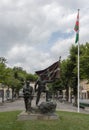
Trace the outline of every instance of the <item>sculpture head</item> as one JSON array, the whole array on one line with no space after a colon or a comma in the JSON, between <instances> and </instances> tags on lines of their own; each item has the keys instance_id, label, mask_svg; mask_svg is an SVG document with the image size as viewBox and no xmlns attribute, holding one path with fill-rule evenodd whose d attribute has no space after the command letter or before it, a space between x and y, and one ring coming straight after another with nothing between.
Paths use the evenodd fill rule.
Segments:
<instances>
[{"instance_id":1,"label":"sculpture head","mask_svg":"<svg viewBox=\"0 0 89 130\"><path fill-rule=\"evenodd\" d=\"M26 82L26 86L29 87L30 85L30 81L27 80Z\"/></svg>"}]
</instances>

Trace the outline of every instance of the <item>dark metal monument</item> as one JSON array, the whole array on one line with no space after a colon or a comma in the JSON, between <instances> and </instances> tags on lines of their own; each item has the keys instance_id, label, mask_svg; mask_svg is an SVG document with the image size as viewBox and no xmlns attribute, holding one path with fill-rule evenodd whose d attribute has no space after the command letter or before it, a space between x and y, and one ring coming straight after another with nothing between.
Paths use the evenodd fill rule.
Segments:
<instances>
[{"instance_id":1,"label":"dark metal monument","mask_svg":"<svg viewBox=\"0 0 89 130\"><path fill-rule=\"evenodd\" d=\"M27 80L23 88L23 93L25 106L26 112L31 111L31 104L33 97L33 89L31 85L30 87L30 82L28 81Z\"/></svg>"},{"instance_id":2,"label":"dark metal monument","mask_svg":"<svg viewBox=\"0 0 89 130\"><path fill-rule=\"evenodd\" d=\"M18 119L21 120L30 119L28 120L37 119L58 119L58 117L55 113L57 104L55 103L57 102L51 101L48 99L49 95L49 91L46 88L46 84L52 82L53 82L57 79L59 78L59 70L60 72L59 65L59 61L58 61L56 62L52 65L48 67L48 68L44 70L38 71L36 73L39 77L35 84L34 88L37 95L36 98L36 106L34 107L31 106L31 104L33 97L33 88L31 87L29 82L26 82L26 83L23 89L24 99L26 112L19 115ZM43 92L47 93L46 94L46 100L45 102L41 102L39 105L39 101L41 96L42 91Z\"/></svg>"}]
</instances>

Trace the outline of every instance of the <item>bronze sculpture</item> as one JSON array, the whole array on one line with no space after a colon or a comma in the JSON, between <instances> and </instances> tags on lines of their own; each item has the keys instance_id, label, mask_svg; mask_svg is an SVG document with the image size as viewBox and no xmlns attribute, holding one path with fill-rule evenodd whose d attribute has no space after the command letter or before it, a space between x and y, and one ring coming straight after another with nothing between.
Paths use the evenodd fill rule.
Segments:
<instances>
[{"instance_id":1,"label":"bronze sculpture","mask_svg":"<svg viewBox=\"0 0 89 130\"><path fill-rule=\"evenodd\" d=\"M38 80L36 81L36 83L35 83L35 92L37 92L37 98L36 98L36 106L38 106L38 105L40 98L42 92L45 92L46 93L46 101L48 101L48 97L49 97L49 91L46 89L46 83L48 83L50 81L44 80L42 79L42 77L39 77ZM51 81L50 82L51 82Z\"/></svg>"},{"instance_id":2,"label":"bronze sculpture","mask_svg":"<svg viewBox=\"0 0 89 130\"><path fill-rule=\"evenodd\" d=\"M25 105L26 112L29 111L31 111L31 104L33 97L33 89L31 85L30 87L30 82L28 81L26 81L26 83L24 87L23 88L23 93Z\"/></svg>"}]
</instances>

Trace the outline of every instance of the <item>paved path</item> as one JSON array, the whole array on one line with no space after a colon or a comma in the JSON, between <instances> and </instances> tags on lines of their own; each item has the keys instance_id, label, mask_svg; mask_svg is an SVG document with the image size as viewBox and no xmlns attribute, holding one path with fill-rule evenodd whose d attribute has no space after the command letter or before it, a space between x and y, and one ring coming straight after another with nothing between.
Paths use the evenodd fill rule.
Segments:
<instances>
[{"instance_id":1,"label":"paved path","mask_svg":"<svg viewBox=\"0 0 89 130\"><path fill-rule=\"evenodd\" d=\"M21 110L25 110L24 102L23 99L18 99L20 100L17 100L13 102L5 102L4 104L0 104L0 112L8 111ZM71 104L70 103L66 103L62 102L62 103L58 101L57 102L57 110L64 111L77 112L77 107L75 107ZM80 109L80 112L83 113L89 114L89 110L86 110ZM35 106L35 100L32 101L32 106ZM42 101L44 101L43 99Z\"/></svg>"}]
</instances>

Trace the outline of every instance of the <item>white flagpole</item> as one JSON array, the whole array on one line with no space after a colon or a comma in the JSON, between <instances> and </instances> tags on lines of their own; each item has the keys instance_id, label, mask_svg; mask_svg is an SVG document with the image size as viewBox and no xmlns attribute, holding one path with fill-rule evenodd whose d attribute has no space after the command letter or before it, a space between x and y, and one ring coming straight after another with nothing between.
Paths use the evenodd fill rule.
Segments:
<instances>
[{"instance_id":1,"label":"white flagpole","mask_svg":"<svg viewBox=\"0 0 89 130\"><path fill-rule=\"evenodd\" d=\"M80 86L79 88L80 84L80 58L79 57L80 47L79 38L78 40L78 81L77 94L77 100L78 108L78 112L80 112L79 101L79 90ZM79 14L79 10L78 8L78 12ZM78 33L79 33L79 32L78 31Z\"/></svg>"},{"instance_id":2,"label":"white flagpole","mask_svg":"<svg viewBox=\"0 0 89 130\"><path fill-rule=\"evenodd\" d=\"M77 94L78 98L77 97L78 101L78 113L79 111L79 91L80 79L80 75L79 70L80 72L80 68L79 61L80 63L79 55L80 49L79 45L80 46L78 41L78 88L77 92L78 96Z\"/></svg>"}]
</instances>

